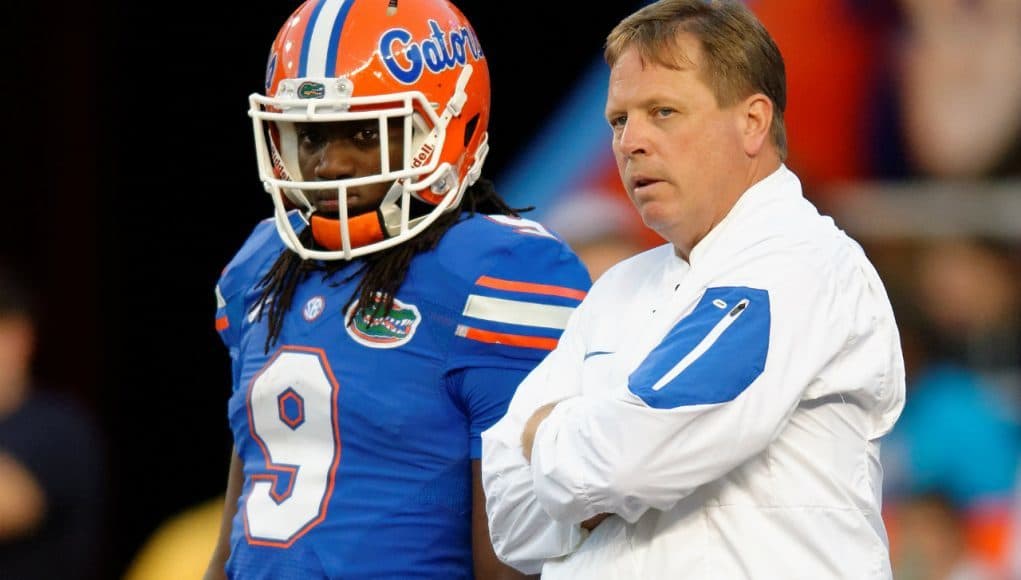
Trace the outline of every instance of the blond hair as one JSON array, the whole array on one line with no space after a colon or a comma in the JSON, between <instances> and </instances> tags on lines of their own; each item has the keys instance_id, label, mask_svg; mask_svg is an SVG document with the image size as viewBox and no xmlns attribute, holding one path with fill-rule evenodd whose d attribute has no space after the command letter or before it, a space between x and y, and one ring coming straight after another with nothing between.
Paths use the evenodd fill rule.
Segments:
<instances>
[{"instance_id":1,"label":"blond hair","mask_svg":"<svg viewBox=\"0 0 1021 580\"><path fill-rule=\"evenodd\" d=\"M699 40L704 54L701 74L721 107L729 106L755 93L762 93L773 102L773 116L770 133L781 159L786 159L787 141L783 118L786 105L786 77L784 63L780 51L764 26L741 2L733 0L659 0L635 12L620 22L607 37L604 59L612 67L627 48L635 47L643 61L675 69L692 62L680 49L677 40L678 33L690 33Z\"/></svg>"}]
</instances>

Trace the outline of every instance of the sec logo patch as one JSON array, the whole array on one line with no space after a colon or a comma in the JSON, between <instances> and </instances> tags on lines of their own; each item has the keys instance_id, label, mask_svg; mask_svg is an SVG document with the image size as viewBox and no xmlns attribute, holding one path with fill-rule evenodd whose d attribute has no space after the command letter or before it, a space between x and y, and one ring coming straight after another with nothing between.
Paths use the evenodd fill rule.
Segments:
<instances>
[{"instance_id":1,"label":"sec logo patch","mask_svg":"<svg viewBox=\"0 0 1021 580\"><path fill-rule=\"evenodd\" d=\"M302 312L303 317L307 322L311 322L318 318L325 309L325 297L317 295L309 299L303 307Z\"/></svg>"}]
</instances>

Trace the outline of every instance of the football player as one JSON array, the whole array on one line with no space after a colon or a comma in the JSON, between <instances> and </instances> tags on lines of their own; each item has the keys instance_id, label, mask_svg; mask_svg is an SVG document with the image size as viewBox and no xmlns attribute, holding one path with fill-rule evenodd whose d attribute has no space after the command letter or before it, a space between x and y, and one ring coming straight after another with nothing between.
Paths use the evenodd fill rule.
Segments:
<instances>
[{"instance_id":1,"label":"football player","mask_svg":"<svg viewBox=\"0 0 1021 580\"><path fill-rule=\"evenodd\" d=\"M591 284L585 268L565 244L538 223L518 217L479 174L486 156L490 93L486 56L468 20L446 0L308 0L287 19L273 44L268 61L265 93L250 96L260 178L273 203L274 215L257 226L218 280L216 327L231 355L233 383L228 409L234 443L221 536L206 577L246 578L497 578L518 576L496 560L489 540L480 477L480 433L502 416L518 383L555 346L567 320Z\"/></svg>"}]
</instances>

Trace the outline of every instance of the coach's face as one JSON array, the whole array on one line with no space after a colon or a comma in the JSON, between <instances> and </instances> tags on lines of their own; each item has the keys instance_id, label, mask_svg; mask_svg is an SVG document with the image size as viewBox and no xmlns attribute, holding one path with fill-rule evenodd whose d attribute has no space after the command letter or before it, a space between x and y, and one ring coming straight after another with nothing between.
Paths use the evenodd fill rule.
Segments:
<instances>
[{"instance_id":1,"label":"coach's face","mask_svg":"<svg viewBox=\"0 0 1021 580\"><path fill-rule=\"evenodd\" d=\"M741 183L746 164L739 107L720 108L712 90L702 79L701 69L703 60L701 44L692 34L680 33L677 45L683 55L679 68L668 68L652 62L644 62L635 48L626 49L611 70L605 117L612 127L614 154L625 189L647 225L673 243L686 260L693 246L724 218L745 188Z\"/></svg>"}]
</instances>

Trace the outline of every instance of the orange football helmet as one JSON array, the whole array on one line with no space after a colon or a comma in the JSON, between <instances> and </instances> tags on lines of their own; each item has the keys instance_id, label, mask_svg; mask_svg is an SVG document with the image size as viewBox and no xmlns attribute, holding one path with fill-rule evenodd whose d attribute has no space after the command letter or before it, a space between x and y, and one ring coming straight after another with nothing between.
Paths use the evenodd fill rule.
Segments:
<instances>
[{"instance_id":1,"label":"orange football helmet","mask_svg":"<svg viewBox=\"0 0 1021 580\"><path fill-rule=\"evenodd\" d=\"M307 0L288 19L274 41L268 62L265 95L255 93L249 96L261 180L274 202L276 227L285 245L306 259L349 259L396 245L420 233L443 213L457 207L466 189L478 179L488 150L487 132L490 104L488 64L471 25L457 8L445 0ZM379 174L324 181L304 180L299 168L297 123L352 121L379 120L381 170ZM375 183L393 183L377 211L349 218L346 189ZM393 165L389 157L388 121L404 122L402 163ZM316 214L310 191L321 195L325 189L338 197L339 218ZM312 231L317 245L303 243L288 214L294 208ZM412 197L424 202L427 211L412 212Z\"/></svg>"}]
</instances>

